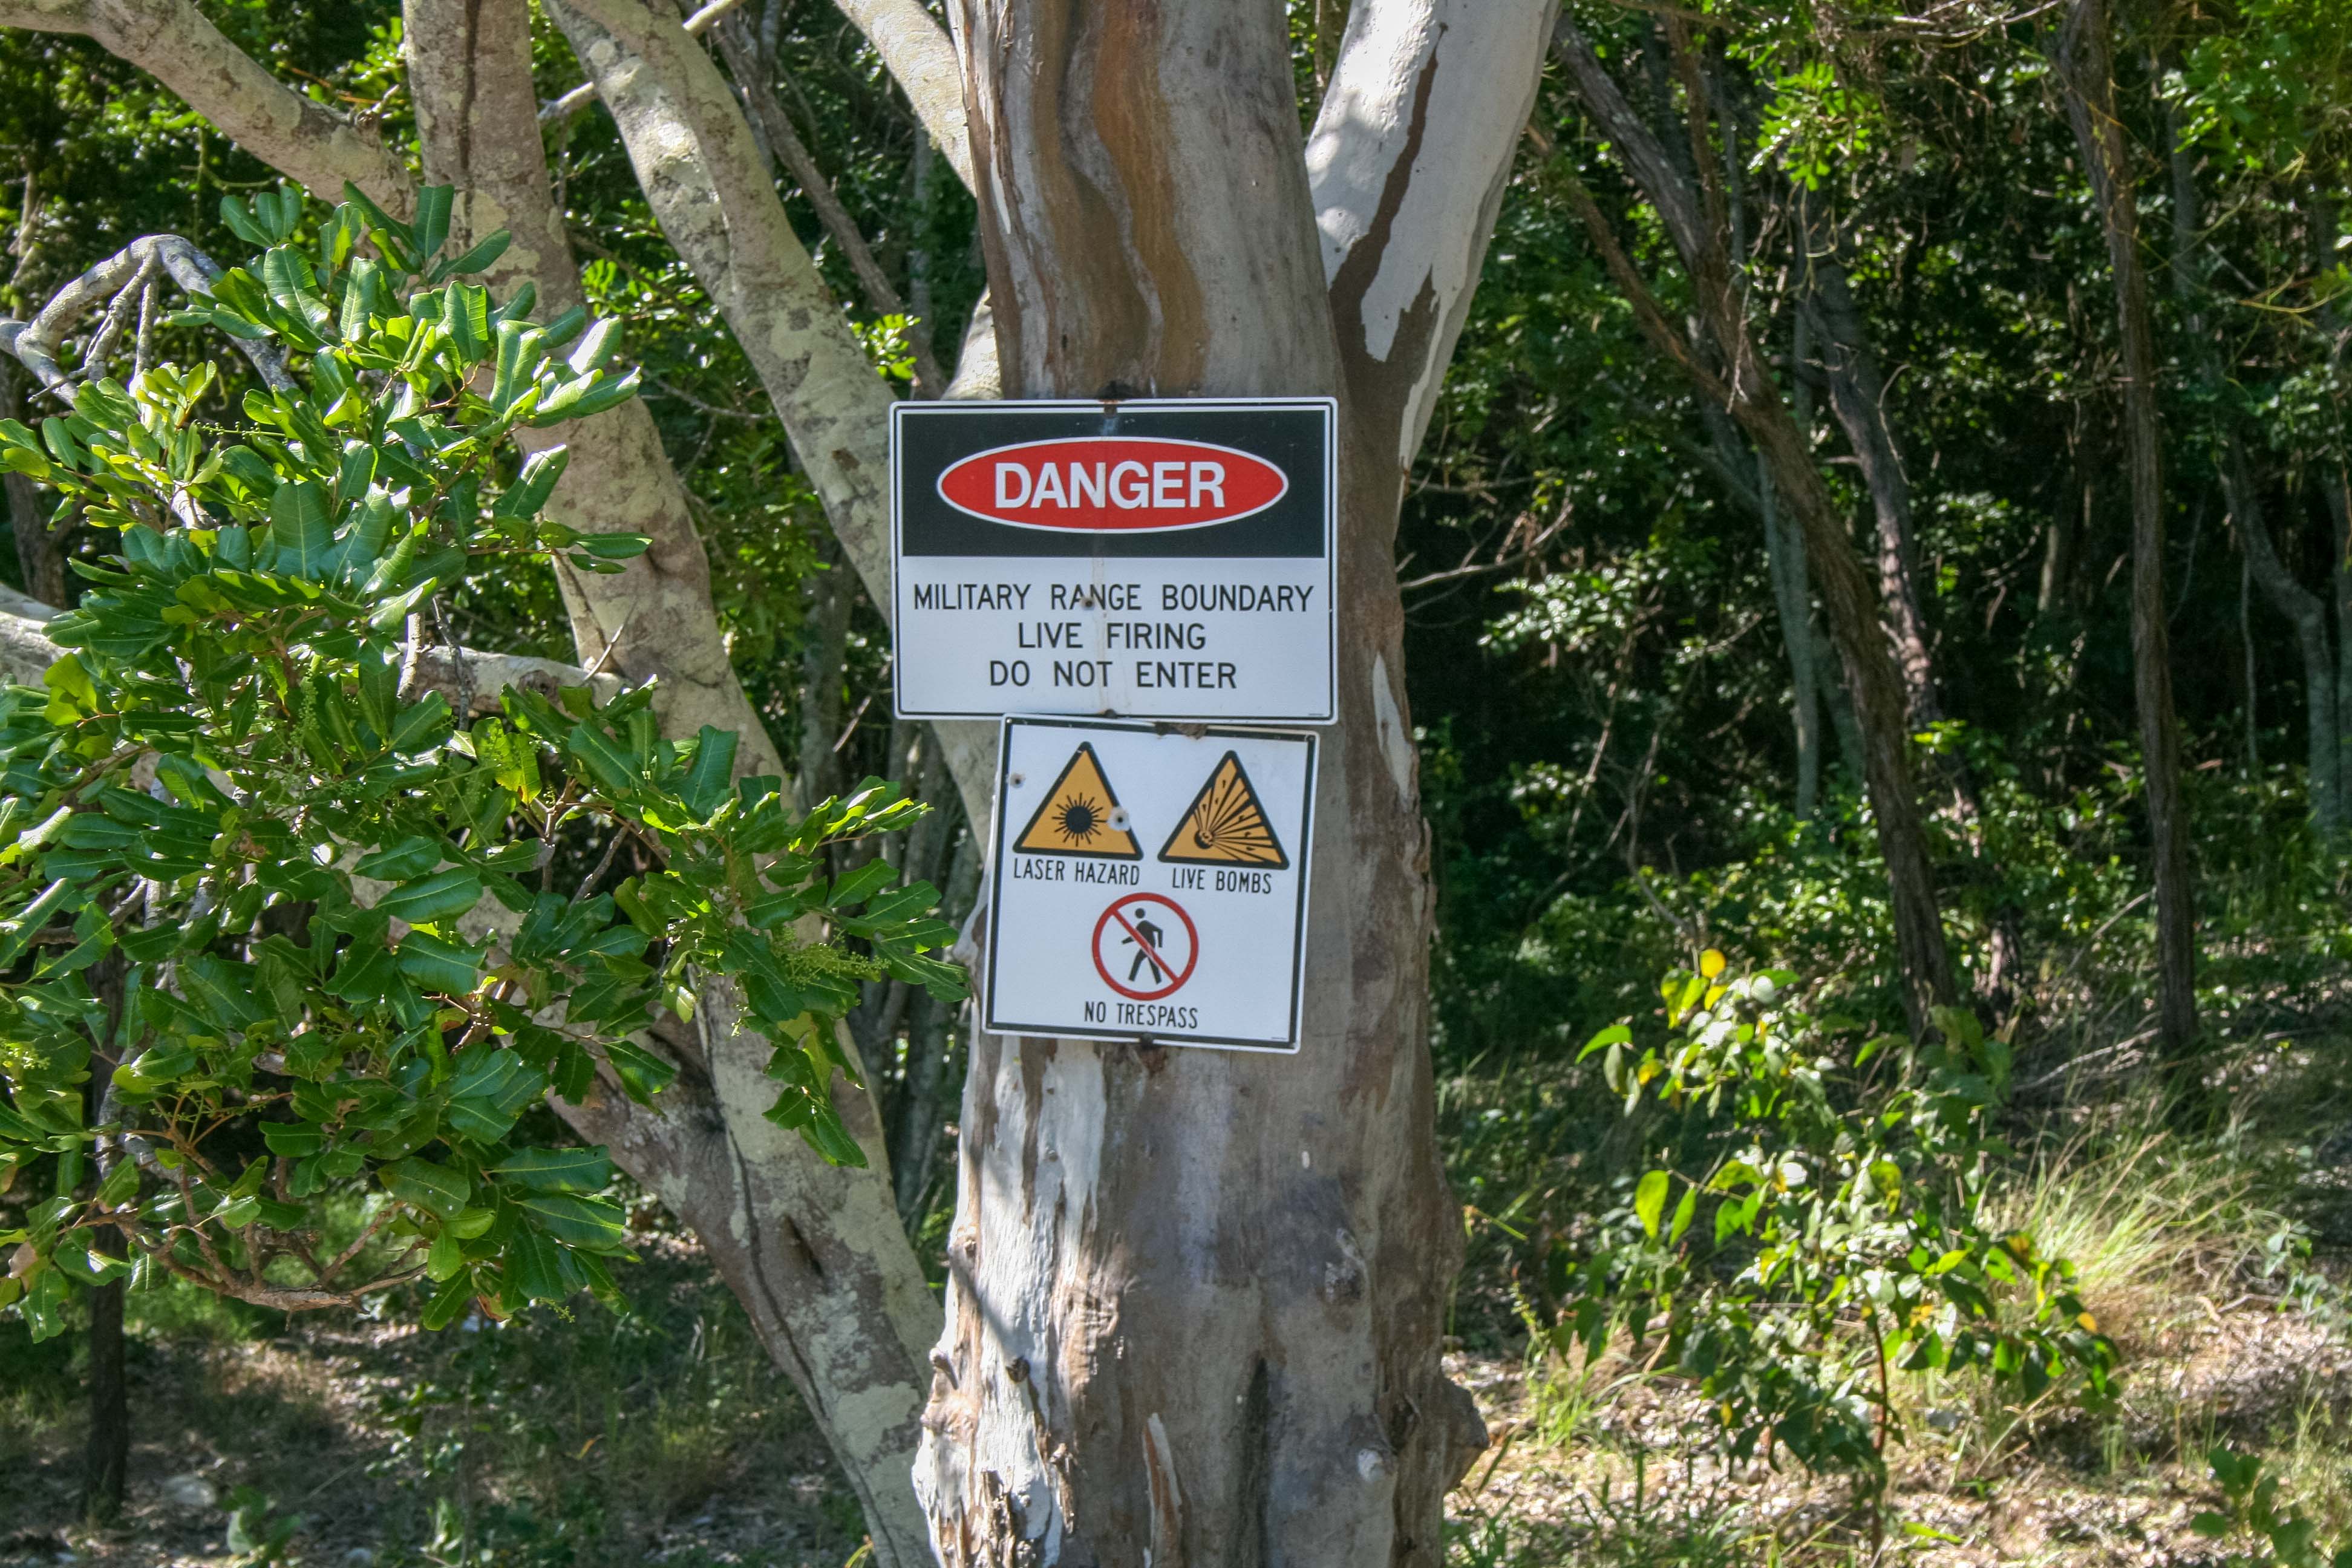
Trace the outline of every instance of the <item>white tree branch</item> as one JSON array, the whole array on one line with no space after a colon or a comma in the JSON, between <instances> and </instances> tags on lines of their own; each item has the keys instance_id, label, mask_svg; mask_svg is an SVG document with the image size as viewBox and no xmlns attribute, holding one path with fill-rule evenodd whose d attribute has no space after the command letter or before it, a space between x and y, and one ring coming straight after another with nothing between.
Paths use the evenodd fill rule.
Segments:
<instances>
[{"instance_id":1,"label":"white tree branch","mask_svg":"<svg viewBox=\"0 0 2352 1568\"><path fill-rule=\"evenodd\" d=\"M550 102L541 110L539 118L542 123L555 123L566 120L586 107L597 95L593 80L582 82ZM689 35L700 37L728 14L742 4L744 0L711 0L687 17L682 26Z\"/></svg>"},{"instance_id":2,"label":"white tree branch","mask_svg":"<svg viewBox=\"0 0 2352 1568\"><path fill-rule=\"evenodd\" d=\"M878 603L889 603L886 478L887 411L893 400L791 226L766 162L737 100L709 58L676 20L658 17L639 0L556 0L548 9L567 34L617 122L641 184L669 241L716 302L762 382L851 561Z\"/></svg>"},{"instance_id":3,"label":"white tree branch","mask_svg":"<svg viewBox=\"0 0 2352 1568\"><path fill-rule=\"evenodd\" d=\"M102 302L112 300L119 310L128 296L159 273L168 277L190 296L207 292L223 269L189 241L174 234L142 236L121 251L89 268L58 291L29 323L0 319L0 346L33 372L45 388L70 395L72 380L56 361L67 333ZM236 338L234 344L246 354L265 384L277 391L293 387L282 352L272 342ZM105 357L95 351L86 355L80 371L85 379L103 366L92 363Z\"/></svg>"},{"instance_id":4,"label":"white tree branch","mask_svg":"<svg viewBox=\"0 0 2352 1568\"><path fill-rule=\"evenodd\" d=\"M924 126L968 190L974 187L961 70L952 41L920 0L835 0L838 9L862 32L908 100Z\"/></svg>"},{"instance_id":5,"label":"white tree branch","mask_svg":"<svg viewBox=\"0 0 2352 1568\"><path fill-rule=\"evenodd\" d=\"M341 115L290 88L238 48L187 0L0 0L0 25L89 37L112 53L148 71L240 146L322 197L336 198L348 180L395 214L408 207L411 180L402 161Z\"/></svg>"},{"instance_id":6,"label":"white tree branch","mask_svg":"<svg viewBox=\"0 0 2352 1568\"><path fill-rule=\"evenodd\" d=\"M1419 447L1477 279L1517 145L1539 83L1557 0L1358 0L1308 142L1306 157L1342 353L1360 413L1378 413L1380 427L1393 438L1401 473Z\"/></svg>"}]
</instances>

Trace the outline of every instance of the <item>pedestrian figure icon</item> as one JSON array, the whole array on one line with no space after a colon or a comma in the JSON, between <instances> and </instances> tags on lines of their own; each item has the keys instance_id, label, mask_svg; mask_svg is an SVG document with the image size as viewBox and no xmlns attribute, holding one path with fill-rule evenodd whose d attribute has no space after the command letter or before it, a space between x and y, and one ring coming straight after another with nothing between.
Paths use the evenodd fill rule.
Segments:
<instances>
[{"instance_id":1,"label":"pedestrian figure icon","mask_svg":"<svg viewBox=\"0 0 2352 1568\"><path fill-rule=\"evenodd\" d=\"M1121 945L1135 945L1137 952L1128 972L1128 982L1131 985L1136 982L1141 970L1147 966L1151 970L1153 985L1164 984L1166 976L1159 960L1164 935L1162 929L1149 919L1149 910L1139 903L1132 912L1128 926L1133 934L1121 939Z\"/></svg>"}]
</instances>

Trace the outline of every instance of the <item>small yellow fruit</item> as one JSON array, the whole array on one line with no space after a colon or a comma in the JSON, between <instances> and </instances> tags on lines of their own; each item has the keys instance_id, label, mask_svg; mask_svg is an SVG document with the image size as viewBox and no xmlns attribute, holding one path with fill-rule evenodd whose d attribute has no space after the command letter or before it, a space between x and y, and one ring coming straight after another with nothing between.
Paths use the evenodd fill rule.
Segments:
<instances>
[{"instance_id":1,"label":"small yellow fruit","mask_svg":"<svg viewBox=\"0 0 2352 1568\"><path fill-rule=\"evenodd\" d=\"M1710 947L1702 953L1699 963L1700 973L1710 981L1724 972L1727 963L1726 956L1719 951Z\"/></svg>"}]
</instances>

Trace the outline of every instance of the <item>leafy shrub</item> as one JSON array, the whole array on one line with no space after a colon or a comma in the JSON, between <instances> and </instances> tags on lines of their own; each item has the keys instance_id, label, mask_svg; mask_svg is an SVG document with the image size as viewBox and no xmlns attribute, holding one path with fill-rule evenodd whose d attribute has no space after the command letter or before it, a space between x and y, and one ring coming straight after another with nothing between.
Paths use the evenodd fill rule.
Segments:
<instances>
[{"instance_id":1,"label":"leafy shrub","mask_svg":"<svg viewBox=\"0 0 2352 1568\"><path fill-rule=\"evenodd\" d=\"M831 879L825 845L907 825L922 808L872 783L793 818L774 778L734 779L737 737L708 727L683 743L659 735L648 683L598 707L587 688L503 691L500 713L474 721L417 682L420 613L467 576L564 559L577 571L618 572L643 537L582 534L540 515L565 462L561 447L512 463L514 432L582 417L632 395L634 379L607 373L611 322L531 321L529 285L503 303L460 277L494 260L503 237L442 258L452 195L425 191L413 223L396 224L355 193L301 244L302 203L289 193L224 206L231 226L267 251L218 277L181 317L247 344L266 385L245 393L240 429L201 422L215 369L163 367L73 387L70 416L0 426L0 457L121 540L80 605L48 626L66 649L41 689L0 689L0 1182L54 1156L55 1194L29 1205L0 1296L52 1334L67 1287L164 1270L240 1298L299 1310L423 1276L438 1284L426 1323L613 1288L603 1260L625 1250L603 1151L532 1147L513 1136L520 1113L549 1092L577 1100L600 1078L643 1101L675 1072L641 1037L665 1010L713 1034L736 1026L697 1009L710 977L732 980L748 1024L773 1043L774 1121L800 1131L827 1160L863 1163L830 1101L838 1023L864 980L887 973L954 999L961 974L929 954L953 934L880 858ZM556 886L558 848L589 830L607 854L575 890ZM368 1196L358 1236L326 1239L331 1200ZM593 890L624 843L648 869ZM831 941L795 933L804 916L829 923Z\"/></svg>"},{"instance_id":2,"label":"leafy shrub","mask_svg":"<svg viewBox=\"0 0 2352 1568\"><path fill-rule=\"evenodd\" d=\"M2116 1352L2074 1292L2072 1265L2040 1252L2030 1234L1995 1234L1985 1213L1989 1179L2008 1152L1987 1130L2008 1074L2008 1047L1959 1010L1940 1011L1936 1042L1873 1038L1844 1066L1830 1051L1836 1026L1798 1008L1791 972L1769 971L1725 981L1723 955L1709 950L1697 972L1674 971L1662 985L1671 1036L1642 1049L1626 1024L1601 1030L1587 1046L1655 1158L1591 1236L1556 1245L1549 1258L1549 1283L1561 1311L1549 1331L1556 1349L1594 1358L1618 1331L1695 1381L1717 1409L1731 1453L1744 1459L1769 1437L1806 1465L1884 1478L1886 1444L1899 1436L1893 1373L1979 1368L2029 1399L2077 1373L2095 1399L2105 1397Z\"/></svg>"},{"instance_id":3,"label":"leafy shrub","mask_svg":"<svg viewBox=\"0 0 2352 1568\"><path fill-rule=\"evenodd\" d=\"M2316 1540L2318 1525L2293 1508L2282 1511L2277 1505L2278 1479L2262 1475L2262 1458L2217 1445L2206 1455L2212 1473L2224 1490L2225 1510L2202 1512L2192 1521L2192 1528L2208 1538L2248 1537L2257 1543L2254 1552L2230 1556L2230 1568L2352 1568L2352 1541L2331 1552Z\"/></svg>"}]
</instances>

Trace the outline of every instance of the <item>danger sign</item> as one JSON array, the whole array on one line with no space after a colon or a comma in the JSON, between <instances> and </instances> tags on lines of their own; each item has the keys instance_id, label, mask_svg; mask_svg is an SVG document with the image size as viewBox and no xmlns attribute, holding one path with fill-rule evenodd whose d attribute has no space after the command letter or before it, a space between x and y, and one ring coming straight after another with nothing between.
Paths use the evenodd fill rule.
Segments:
<instances>
[{"instance_id":1,"label":"danger sign","mask_svg":"<svg viewBox=\"0 0 2352 1568\"><path fill-rule=\"evenodd\" d=\"M1127 1039L1274 1050L1297 1049L1316 749L1312 735L1013 718L1003 723L990 909L985 1026L995 1033Z\"/></svg>"},{"instance_id":2,"label":"danger sign","mask_svg":"<svg viewBox=\"0 0 2352 1568\"><path fill-rule=\"evenodd\" d=\"M895 705L900 717L989 718L1009 712L1324 721L1333 717L1334 403L1329 398L1049 403L903 402L891 410Z\"/></svg>"}]
</instances>

